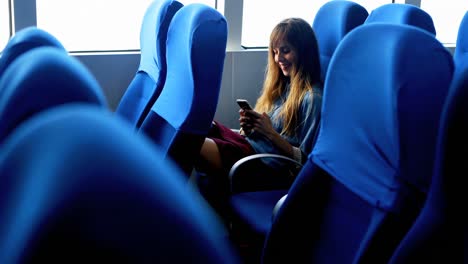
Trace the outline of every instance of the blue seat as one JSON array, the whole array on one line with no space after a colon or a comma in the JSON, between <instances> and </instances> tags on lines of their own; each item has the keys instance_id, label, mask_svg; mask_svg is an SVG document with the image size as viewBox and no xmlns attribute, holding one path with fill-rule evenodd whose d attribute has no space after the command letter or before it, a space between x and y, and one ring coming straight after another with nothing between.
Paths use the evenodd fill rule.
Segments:
<instances>
[{"instance_id":1,"label":"blue seat","mask_svg":"<svg viewBox=\"0 0 468 264\"><path fill-rule=\"evenodd\" d=\"M0 59L0 76L2 76L8 66L18 57L24 53L37 47L48 46L55 47L64 51L65 49L58 39L46 31L35 27L28 27L19 31L10 39L5 47L2 52Z\"/></svg>"},{"instance_id":2,"label":"blue seat","mask_svg":"<svg viewBox=\"0 0 468 264\"><path fill-rule=\"evenodd\" d=\"M462 56L458 58L454 77L441 119L439 138L433 177L427 200L421 213L410 230L401 243L389 263L466 263L468 259L468 237L466 231L467 224L466 213L463 208L466 208L466 185L463 178L468 170L466 161L468 142L466 138L468 125L468 113L467 109L468 97L468 57Z\"/></svg>"},{"instance_id":3,"label":"blue seat","mask_svg":"<svg viewBox=\"0 0 468 264\"><path fill-rule=\"evenodd\" d=\"M5 143L0 151L0 238L0 264L27 263L191 263L239 263L222 226L198 194L189 188L181 171L171 162L163 158L164 154L144 137L136 136L132 127L105 109L88 104L77 104L58 107L41 112L21 125Z\"/></svg>"},{"instance_id":4,"label":"blue seat","mask_svg":"<svg viewBox=\"0 0 468 264\"><path fill-rule=\"evenodd\" d=\"M173 159L182 169L189 178L194 164L199 155L201 147L212 123L217 106L226 51L227 37L227 23L223 15L213 8L203 4L190 4L181 8L174 16L168 30L167 47L166 55L167 59L167 78L161 93L145 119L139 131L152 139L154 143L165 151L165 157Z\"/></svg>"},{"instance_id":5,"label":"blue seat","mask_svg":"<svg viewBox=\"0 0 468 264\"><path fill-rule=\"evenodd\" d=\"M315 32L319 48L322 73L322 80L325 80L326 72L331 58L338 44L347 33L356 27L363 24L368 16L367 10L362 6L354 2L346 0L336 0L334 1L330 1L324 4L317 12L312 25Z\"/></svg>"},{"instance_id":6,"label":"blue seat","mask_svg":"<svg viewBox=\"0 0 468 264\"><path fill-rule=\"evenodd\" d=\"M369 16L364 23L389 23L404 24L418 27L422 29L427 31L435 36L436 32L434 24L431 16L427 12L420 8L411 4L389 3L378 7L370 12Z\"/></svg>"},{"instance_id":7,"label":"blue seat","mask_svg":"<svg viewBox=\"0 0 468 264\"><path fill-rule=\"evenodd\" d=\"M276 215L266 239L263 254L263 263L386 263L421 209L431 180L440 116L450 84L454 68L452 57L448 50L428 32L412 26L381 23L374 23L361 26L350 32L338 46L331 61L324 89L321 127L315 146Z\"/></svg>"},{"instance_id":8,"label":"blue seat","mask_svg":"<svg viewBox=\"0 0 468 264\"><path fill-rule=\"evenodd\" d=\"M100 86L95 78L82 63L56 47L38 47L27 52L15 59L0 78L0 143L20 124L27 119L39 112L49 108L64 104L77 102L93 104L104 108L108 107L106 99Z\"/></svg>"},{"instance_id":9,"label":"blue seat","mask_svg":"<svg viewBox=\"0 0 468 264\"><path fill-rule=\"evenodd\" d=\"M468 53L468 10L463 17L460 23L457 33L456 45L453 56L454 60L456 66L460 64L464 60Z\"/></svg>"},{"instance_id":10,"label":"blue seat","mask_svg":"<svg viewBox=\"0 0 468 264\"><path fill-rule=\"evenodd\" d=\"M141 56L138 71L122 97L116 110L117 115L124 117L127 120L137 129L141 126L141 124L161 92L165 82L167 73L166 56L166 42L169 25L175 13L183 6L180 2L173 0L154 0L147 9L141 26L140 35L140 42Z\"/></svg>"}]
</instances>

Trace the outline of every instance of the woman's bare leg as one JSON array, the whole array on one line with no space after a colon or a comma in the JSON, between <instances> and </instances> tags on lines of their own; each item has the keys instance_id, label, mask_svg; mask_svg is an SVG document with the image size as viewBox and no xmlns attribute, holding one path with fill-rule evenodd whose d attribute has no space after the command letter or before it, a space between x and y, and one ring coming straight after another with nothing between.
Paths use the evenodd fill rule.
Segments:
<instances>
[{"instance_id":1,"label":"woman's bare leg","mask_svg":"<svg viewBox=\"0 0 468 264\"><path fill-rule=\"evenodd\" d=\"M204 197L225 223L228 228L228 199L230 191L229 185L229 181L222 164L221 157L218 147L212 139L206 138L203 144L200 152L200 156L197 169L201 169L201 172L205 173L206 177L201 182L201 191Z\"/></svg>"},{"instance_id":2,"label":"woman's bare leg","mask_svg":"<svg viewBox=\"0 0 468 264\"><path fill-rule=\"evenodd\" d=\"M218 147L215 142L211 139L210 138L206 138L202 146L200 153L201 159L205 160L203 161L204 164L210 168L206 168L207 170L212 171L216 171L221 170L223 165L222 164L220 153Z\"/></svg>"}]
</instances>

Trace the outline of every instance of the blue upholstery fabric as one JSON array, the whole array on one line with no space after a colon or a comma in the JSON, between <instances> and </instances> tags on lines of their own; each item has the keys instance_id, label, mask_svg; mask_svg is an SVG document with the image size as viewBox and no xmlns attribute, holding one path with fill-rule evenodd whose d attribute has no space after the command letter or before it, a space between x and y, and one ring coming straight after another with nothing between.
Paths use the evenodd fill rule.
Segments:
<instances>
[{"instance_id":1,"label":"blue upholstery fabric","mask_svg":"<svg viewBox=\"0 0 468 264\"><path fill-rule=\"evenodd\" d=\"M468 165L466 161L468 146L467 136L468 120L468 57L464 56L459 58L457 67L441 120L438 145L433 179L427 200L421 213L393 256L389 263L467 263L468 259L467 240L468 242L467 227L468 219L465 211L466 205L466 185L463 178L468 170Z\"/></svg>"},{"instance_id":2,"label":"blue upholstery fabric","mask_svg":"<svg viewBox=\"0 0 468 264\"><path fill-rule=\"evenodd\" d=\"M440 113L454 69L453 62L449 52L432 36L415 29L396 27L386 24L373 27L367 27L341 47L338 63L334 68L334 77L329 80L328 87L332 87L330 91L326 91L328 99L323 103L321 132L311 156L313 161L366 200L382 208L391 209L397 201L398 190L403 180L423 191L427 191L430 183L434 151ZM367 50L366 56L352 50ZM359 155L348 155L354 150L358 151ZM416 46L409 43L421 43ZM351 71L349 64L354 66Z\"/></svg>"},{"instance_id":3,"label":"blue upholstery fabric","mask_svg":"<svg viewBox=\"0 0 468 264\"><path fill-rule=\"evenodd\" d=\"M203 4L191 4L181 8L175 15L169 28L167 43L167 76L164 88L141 126L140 131L146 134L158 145L165 150L166 154L177 162L187 174L190 174L195 160L199 155L200 149L210 127L217 107L226 50L227 36L227 23L223 15L213 8Z\"/></svg>"},{"instance_id":4,"label":"blue upholstery fabric","mask_svg":"<svg viewBox=\"0 0 468 264\"><path fill-rule=\"evenodd\" d=\"M240 160L230 169L230 186L231 190L230 195L227 199L228 203L225 210L231 226L231 235L236 244L242 245L241 251L246 254L248 259L254 263L259 261L261 251L266 235L271 227L274 208L280 199L288 193L289 188L292 184L302 165L296 161L292 162L287 156L280 156L285 166L278 168L264 166L260 157L263 156L263 159L271 158L276 154L264 154L251 155ZM216 202L222 201L223 196L217 195Z\"/></svg>"},{"instance_id":5,"label":"blue upholstery fabric","mask_svg":"<svg viewBox=\"0 0 468 264\"><path fill-rule=\"evenodd\" d=\"M288 191L288 189L279 189L277 190L250 192L243 192L232 196L230 201L234 212L237 216L236 218L242 219L244 223L240 223L247 226L243 227L255 236L264 239L271 226L273 209L276 204Z\"/></svg>"},{"instance_id":6,"label":"blue upholstery fabric","mask_svg":"<svg viewBox=\"0 0 468 264\"><path fill-rule=\"evenodd\" d=\"M420 8L410 4L389 3L381 6L375 9L370 13L368 17L364 23L388 23L405 24L418 27L427 31L435 36L436 32L434 24L431 16L427 12Z\"/></svg>"},{"instance_id":7,"label":"blue upholstery fabric","mask_svg":"<svg viewBox=\"0 0 468 264\"><path fill-rule=\"evenodd\" d=\"M0 59L0 76L2 76L8 66L18 57L27 51L37 47L48 46L57 47L57 48L65 51L65 49L58 39L46 31L35 27L28 27L19 31L10 39L5 47L2 52Z\"/></svg>"},{"instance_id":8,"label":"blue upholstery fabric","mask_svg":"<svg viewBox=\"0 0 468 264\"><path fill-rule=\"evenodd\" d=\"M144 137L136 136L131 126L117 118L109 111L89 104L61 106L42 112L21 125L7 141L0 153L0 264L25 263L238 263L237 257L230 244L225 231L213 213L197 193L186 184L185 178L179 169L171 162L162 158L164 154Z\"/></svg>"},{"instance_id":9,"label":"blue upholstery fabric","mask_svg":"<svg viewBox=\"0 0 468 264\"><path fill-rule=\"evenodd\" d=\"M180 2L173 0L154 0L147 9L142 24L140 34L140 43L141 55L140 64L137 73L125 92L115 112L129 121L135 128L139 128L144 119L161 92L165 82L167 72L166 57L166 42L169 25L175 13L183 6Z\"/></svg>"},{"instance_id":10,"label":"blue upholstery fabric","mask_svg":"<svg viewBox=\"0 0 468 264\"><path fill-rule=\"evenodd\" d=\"M322 80L325 80L325 77L329 62L338 44L347 33L356 27L363 24L368 16L367 10L362 6L354 2L346 0L336 0L325 3L318 11L314 19L312 26L315 32L319 46L322 75Z\"/></svg>"},{"instance_id":11,"label":"blue upholstery fabric","mask_svg":"<svg viewBox=\"0 0 468 264\"><path fill-rule=\"evenodd\" d=\"M54 47L39 47L27 52L15 60L6 70L0 80L0 143L10 134L10 132L22 122L40 111L63 104L78 102L85 102L107 108L107 102L100 86L97 81L88 69L76 59L61 50Z\"/></svg>"},{"instance_id":12,"label":"blue upholstery fabric","mask_svg":"<svg viewBox=\"0 0 468 264\"><path fill-rule=\"evenodd\" d=\"M356 261L366 263L386 263L399 242L407 231L421 209L431 179L440 115L451 81L454 67L451 55L442 44L429 33L413 26L381 23L374 23L361 26L350 32L339 45L330 63L330 68L324 91L321 129L315 146L305 166L297 177L276 217L266 241L264 256L265 263L288 261L292 263L308 260L317 263L352 263Z\"/></svg>"},{"instance_id":13,"label":"blue upholstery fabric","mask_svg":"<svg viewBox=\"0 0 468 264\"><path fill-rule=\"evenodd\" d=\"M463 61L467 59L463 58L466 57L468 53L468 12L466 12L462 19L458 29L456 44L455 50L453 56L456 67L457 66Z\"/></svg>"}]
</instances>

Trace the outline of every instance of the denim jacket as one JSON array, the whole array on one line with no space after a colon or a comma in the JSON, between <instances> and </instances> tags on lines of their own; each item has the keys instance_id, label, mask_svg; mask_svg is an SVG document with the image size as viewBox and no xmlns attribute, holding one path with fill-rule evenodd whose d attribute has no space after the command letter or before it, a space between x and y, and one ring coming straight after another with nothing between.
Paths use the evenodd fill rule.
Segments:
<instances>
[{"instance_id":1,"label":"denim jacket","mask_svg":"<svg viewBox=\"0 0 468 264\"><path fill-rule=\"evenodd\" d=\"M301 120L298 124L294 135L282 135L284 139L288 141L292 146L299 147L301 150L304 163L306 158L311 151L315 142L319 130L321 113L322 99L322 89L320 88L313 91L315 92L308 92L305 96L301 104L298 120ZM258 153L268 153L284 155L270 140L261 134L255 132L246 137L246 138L253 148ZM283 105L283 100L280 98L274 102L274 106L271 112L268 113L273 124L274 129L279 133L281 133L283 126L283 120L276 118L278 116ZM275 164L280 165L277 160L269 159L264 161L269 165L274 166ZM284 96L288 96L289 88L284 92Z\"/></svg>"}]
</instances>

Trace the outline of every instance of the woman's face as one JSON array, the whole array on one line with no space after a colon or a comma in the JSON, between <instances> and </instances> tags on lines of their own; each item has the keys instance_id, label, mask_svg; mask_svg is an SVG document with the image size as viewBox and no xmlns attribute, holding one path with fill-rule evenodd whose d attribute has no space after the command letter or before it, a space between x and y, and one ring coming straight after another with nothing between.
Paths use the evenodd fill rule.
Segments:
<instances>
[{"instance_id":1,"label":"woman's face","mask_svg":"<svg viewBox=\"0 0 468 264\"><path fill-rule=\"evenodd\" d=\"M296 63L297 61L297 56L295 51L289 43L284 40L280 40L277 46L273 48L274 58L275 61L285 76L290 76L293 67Z\"/></svg>"}]
</instances>

